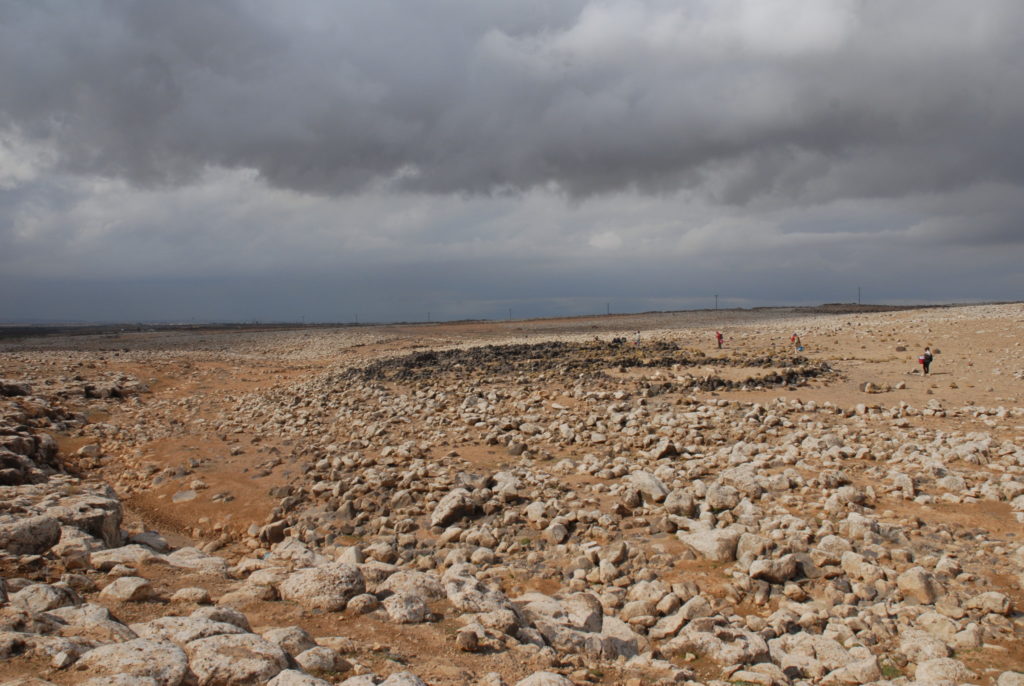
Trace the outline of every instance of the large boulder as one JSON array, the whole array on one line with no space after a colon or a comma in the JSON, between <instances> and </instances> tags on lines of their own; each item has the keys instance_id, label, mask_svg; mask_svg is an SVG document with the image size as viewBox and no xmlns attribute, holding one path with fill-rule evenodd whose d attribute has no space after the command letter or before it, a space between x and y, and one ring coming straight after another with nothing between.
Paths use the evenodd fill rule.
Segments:
<instances>
[{"instance_id":1,"label":"large boulder","mask_svg":"<svg viewBox=\"0 0 1024 686\"><path fill-rule=\"evenodd\" d=\"M351 669L352 665L340 655L337 650L326 646L315 646L298 653L293 653L295 661L300 667L308 672L325 673L345 672Z\"/></svg>"},{"instance_id":2,"label":"large boulder","mask_svg":"<svg viewBox=\"0 0 1024 686\"><path fill-rule=\"evenodd\" d=\"M121 503L112 493L110 497L93 494L86 494L62 498L55 506L48 508L45 514L56 519L65 525L72 526L104 541L107 547L118 547L122 542L120 526L123 515Z\"/></svg>"},{"instance_id":3,"label":"large boulder","mask_svg":"<svg viewBox=\"0 0 1024 686\"><path fill-rule=\"evenodd\" d=\"M67 623L58 630L61 636L79 641L100 644L123 642L139 638L137 634L125 625L113 620L108 610L102 606L89 603L83 605L63 607L47 611L49 615Z\"/></svg>"},{"instance_id":4,"label":"large boulder","mask_svg":"<svg viewBox=\"0 0 1024 686\"><path fill-rule=\"evenodd\" d=\"M703 595L696 595L680 607L675 613L661 618L649 631L649 637L656 640L662 639L676 635L685 624L694 619L713 615L713 609L709 601Z\"/></svg>"},{"instance_id":5,"label":"large boulder","mask_svg":"<svg viewBox=\"0 0 1024 686\"><path fill-rule=\"evenodd\" d=\"M576 594L564 601L539 593L530 593L515 599L523 616L532 623L548 643L558 651L588 655L600 659L614 660L619 657L631 658L637 654L643 641L626 623L614 616L602 616L600 603L594 595L584 593Z\"/></svg>"},{"instance_id":6,"label":"large boulder","mask_svg":"<svg viewBox=\"0 0 1024 686\"><path fill-rule=\"evenodd\" d=\"M286 652L293 656L297 655L317 646L316 641L306 630L299 626L293 626L273 628L262 632L263 638L279 646Z\"/></svg>"},{"instance_id":7,"label":"large boulder","mask_svg":"<svg viewBox=\"0 0 1024 686\"><path fill-rule=\"evenodd\" d=\"M467 490L463 488L455 488L443 497L438 503L431 516L431 525L445 527L473 513L476 507Z\"/></svg>"},{"instance_id":8,"label":"large boulder","mask_svg":"<svg viewBox=\"0 0 1024 686\"><path fill-rule=\"evenodd\" d=\"M153 589L149 581L145 578L132 576L118 577L104 588L99 595L104 599L123 602L139 602L148 600L152 597Z\"/></svg>"},{"instance_id":9,"label":"large boulder","mask_svg":"<svg viewBox=\"0 0 1024 686\"><path fill-rule=\"evenodd\" d=\"M807 679L820 680L827 674L834 674L833 679L838 679L846 673L838 671L856 662L855 658L837 641L826 636L802 632L794 634L785 634L768 642L772 660L788 673L798 674ZM855 667L854 671L858 672L863 671Z\"/></svg>"},{"instance_id":10,"label":"large boulder","mask_svg":"<svg viewBox=\"0 0 1024 686\"><path fill-rule=\"evenodd\" d=\"M280 584L279 591L283 599L293 601L308 609L319 609L331 611L344 610L349 599L365 591L365 581L358 567L352 564L337 562L318 567L302 569L292 574Z\"/></svg>"},{"instance_id":11,"label":"large boulder","mask_svg":"<svg viewBox=\"0 0 1024 686\"><path fill-rule=\"evenodd\" d=\"M935 684L942 683L957 684L973 680L977 677L960 661L948 658L936 658L923 661L917 665L914 676L917 682L922 683Z\"/></svg>"},{"instance_id":12,"label":"large boulder","mask_svg":"<svg viewBox=\"0 0 1024 686\"><path fill-rule=\"evenodd\" d=\"M915 566L900 574L897 578L897 586L905 598L923 604L933 604L942 593L942 587L930 572L919 566Z\"/></svg>"},{"instance_id":13,"label":"large boulder","mask_svg":"<svg viewBox=\"0 0 1024 686\"><path fill-rule=\"evenodd\" d=\"M738 541L743 532L739 529L730 527L725 529L709 529L688 533L681 532L677 535L680 540L691 548L700 556L711 561L728 562L735 560Z\"/></svg>"},{"instance_id":14,"label":"large boulder","mask_svg":"<svg viewBox=\"0 0 1024 686\"><path fill-rule=\"evenodd\" d=\"M127 675L140 678L151 678L160 686L178 686L184 682L189 670L189 664L185 654L180 648L171 643L144 639L136 639L127 642L101 646L84 654L75 665L76 670L86 672L92 677Z\"/></svg>"},{"instance_id":15,"label":"large boulder","mask_svg":"<svg viewBox=\"0 0 1024 686\"><path fill-rule=\"evenodd\" d=\"M232 624L203 618L191 617L165 616L148 622L131 624L129 628L140 637L152 640L168 641L179 646L184 646L192 641L212 636L221 635L242 634L243 630Z\"/></svg>"},{"instance_id":16,"label":"large boulder","mask_svg":"<svg viewBox=\"0 0 1024 686\"><path fill-rule=\"evenodd\" d=\"M405 593L411 593L433 600L445 598L445 590L440 578L436 575L412 570L402 570L388 576L375 590L376 593L386 592L394 594Z\"/></svg>"},{"instance_id":17,"label":"large boulder","mask_svg":"<svg viewBox=\"0 0 1024 686\"><path fill-rule=\"evenodd\" d=\"M670 491L661 480L649 472L643 470L639 470L630 474L628 478L629 483L639 492L648 503L659 503L665 500Z\"/></svg>"},{"instance_id":18,"label":"large boulder","mask_svg":"<svg viewBox=\"0 0 1024 686\"><path fill-rule=\"evenodd\" d=\"M17 592L10 595L9 601L14 607L18 607L31 612L46 612L53 609L69 606L82 605L82 598L71 588L63 584L48 584L36 583L28 586Z\"/></svg>"},{"instance_id":19,"label":"large boulder","mask_svg":"<svg viewBox=\"0 0 1024 686\"><path fill-rule=\"evenodd\" d=\"M945 642L927 632L916 629L907 629L901 633L899 650L910 662L919 663L931 659L948 657L950 653L950 648Z\"/></svg>"},{"instance_id":20,"label":"large boulder","mask_svg":"<svg viewBox=\"0 0 1024 686\"><path fill-rule=\"evenodd\" d=\"M124 564L135 566L151 561L166 561L165 556L161 555L144 545L133 544L120 547L97 551L90 554L91 563L94 568L103 571L108 571L117 565Z\"/></svg>"},{"instance_id":21,"label":"large boulder","mask_svg":"<svg viewBox=\"0 0 1024 686\"><path fill-rule=\"evenodd\" d=\"M198 678L199 686L234 686L264 684L288 667L288 657L280 647L254 634L239 634L214 636L193 641L185 646L191 668Z\"/></svg>"},{"instance_id":22,"label":"large boulder","mask_svg":"<svg viewBox=\"0 0 1024 686\"><path fill-rule=\"evenodd\" d=\"M490 612L503 609L514 609L512 604L504 593L498 590L490 589L470 574L468 569L465 565L457 564L449 568L443 576L446 594L449 601L455 608L463 612Z\"/></svg>"},{"instance_id":23,"label":"large boulder","mask_svg":"<svg viewBox=\"0 0 1024 686\"><path fill-rule=\"evenodd\" d=\"M705 503L707 507L715 511L726 510L730 510L738 505L740 499L740 495L736 488L727 484L713 484L707 488L705 495Z\"/></svg>"},{"instance_id":24,"label":"large boulder","mask_svg":"<svg viewBox=\"0 0 1024 686\"><path fill-rule=\"evenodd\" d=\"M0 519L0 547L13 555L30 555L44 553L59 541L61 533L60 522L52 516L40 515L23 518L6 518Z\"/></svg>"},{"instance_id":25,"label":"large boulder","mask_svg":"<svg viewBox=\"0 0 1024 686\"><path fill-rule=\"evenodd\" d=\"M1009 615L1013 609L1013 604L1011 599L1006 595L1000 592L994 591L988 591L975 596L971 598L966 602L965 607L970 610L977 610L983 613L992 613L1002 615Z\"/></svg>"},{"instance_id":26,"label":"large boulder","mask_svg":"<svg viewBox=\"0 0 1024 686\"><path fill-rule=\"evenodd\" d=\"M821 682L823 686L842 686L875 683L882 677L881 670L876 656L872 655L866 658L852 661L848 664L831 672L824 677Z\"/></svg>"},{"instance_id":27,"label":"large boulder","mask_svg":"<svg viewBox=\"0 0 1024 686\"><path fill-rule=\"evenodd\" d=\"M675 489L669 493L664 502L664 508L670 514L686 517L692 517L696 511L696 502L692 494L688 491L681 489Z\"/></svg>"},{"instance_id":28,"label":"large boulder","mask_svg":"<svg viewBox=\"0 0 1024 686\"><path fill-rule=\"evenodd\" d=\"M222 622L234 625L239 628L244 632L251 632L251 626L246 616L241 612L233 608L221 606L211 606L198 608L190 614L190 617L208 619L217 622Z\"/></svg>"},{"instance_id":29,"label":"large boulder","mask_svg":"<svg viewBox=\"0 0 1024 686\"><path fill-rule=\"evenodd\" d=\"M583 631L592 632L601 632L603 625L603 608L598 597L591 593L574 593L560 603L564 610L566 620L568 624Z\"/></svg>"},{"instance_id":30,"label":"large boulder","mask_svg":"<svg viewBox=\"0 0 1024 686\"><path fill-rule=\"evenodd\" d=\"M764 580L776 584L781 584L795 577L799 570L796 558L791 553L776 559L757 559L752 562L748 572L751 578Z\"/></svg>"},{"instance_id":31,"label":"large boulder","mask_svg":"<svg viewBox=\"0 0 1024 686\"><path fill-rule=\"evenodd\" d=\"M720 665L750 664L769 660L769 651L766 641L759 635L747 630L716 624L712 618L703 618L689 623L676 638L672 639L663 645L663 651L682 652L690 652L707 657Z\"/></svg>"}]
</instances>

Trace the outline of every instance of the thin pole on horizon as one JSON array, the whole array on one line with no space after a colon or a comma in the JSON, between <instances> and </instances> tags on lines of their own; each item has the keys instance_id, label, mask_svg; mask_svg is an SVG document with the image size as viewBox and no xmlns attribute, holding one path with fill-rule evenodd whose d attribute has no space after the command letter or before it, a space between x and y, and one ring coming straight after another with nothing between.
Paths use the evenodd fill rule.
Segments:
<instances>
[{"instance_id":1,"label":"thin pole on horizon","mask_svg":"<svg viewBox=\"0 0 1024 686\"><path fill-rule=\"evenodd\" d=\"M606 315L610 315L610 303L606 303Z\"/></svg>"},{"instance_id":2,"label":"thin pole on horizon","mask_svg":"<svg viewBox=\"0 0 1024 686\"><path fill-rule=\"evenodd\" d=\"M512 308L509 308L508 311L508 320L511 321L512 315Z\"/></svg>"},{"instance_id":3,"label":"thin pole on horizon","mask_svg":"<svg viewBox=\"0 0 1024 686\"><path fill-rule=\"evenodd\" d=\"M430 323L431 321L431 313L429 310L427 313L427 322Z\"/></svg>"},{"instance_id":4,"label":"thin pole on horizon","mask_svg":"<svg viewBox=\"0 0 1024 686\"><path fill-rule=\"evenodd\" d=\"M861 287L859 286L857 287L858 299L858 305L862 304L861 303Z\"/></svg>"},{"instance_id":5,"label":"thin pole on horizon","mask_svg":"<svg viewBox=\"0 0 1024 686\"><path fill-rule=\"evenodd\" d=\"M719 309L718 306L718 298L719 298L718 294L715 294L714 299L715 297L715 309L716 311Z\"/></svg>"}]
</instances>

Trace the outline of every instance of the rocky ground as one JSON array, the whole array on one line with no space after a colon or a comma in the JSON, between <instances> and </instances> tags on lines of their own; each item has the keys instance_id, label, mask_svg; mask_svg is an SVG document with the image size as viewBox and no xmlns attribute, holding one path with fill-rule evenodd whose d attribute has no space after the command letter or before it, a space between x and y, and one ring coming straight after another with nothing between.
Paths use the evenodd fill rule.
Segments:
<instances>
[{"instance_id":1,"label":"rocky ground","mask_svg":"<svg viewBox=\"0 0 1024 686\"><path fill-rule=\"evenodd\" d=\"M1013 304L861 313L778 310L672 313L559 320L259 331L138 331L16 339L0 347L0 684L460 684L537 686L575 684L1024 684L1024 362L1020 362L1024 306ZM915 359L926 344L938 352L930 376L921 375ZM725 349L715 349L714 329L725 331ZM805 350L790 346L791 333L798 332Z\"/></svg>"}]
</instances>

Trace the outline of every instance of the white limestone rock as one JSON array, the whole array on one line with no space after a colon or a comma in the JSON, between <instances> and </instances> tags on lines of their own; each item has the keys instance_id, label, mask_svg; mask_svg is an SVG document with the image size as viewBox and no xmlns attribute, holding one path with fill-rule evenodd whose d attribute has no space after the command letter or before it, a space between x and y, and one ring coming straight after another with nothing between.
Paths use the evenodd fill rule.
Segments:
<instances>
[{"instance_id":1,"label":"white limestone rock","mask_svg":"<svg viewBox=\"0 0 1024 686\"><path fill-rule=\"evenodd\" d=\"M140 637L145 639L167 641L183 647L191 641L212 636L239 634L244 633L242 629L232 624L210 620L205 618L191 617L166 616L143 623L136 623L128 626Z\"/></svg>"},{"instance_id":2,"label":"white limestone rock","mask_svg":"<svg viewBox=\"0 0 1024 686\"><path fill-rule=\"evenodd\" d=\"M365 591L364 577L357 566L345 563L336 562L322 566L299 570L291 575L281 583L279 590L283 599L293 601L308 609L320 609L330 611L344 610L349 599Z\"/></svg>"},{"instance_id":3,"label":"white limestone rock","mask_svg":"<svg viewBox=\"0 0 1024 686\"><path fill-rule=\"evenodd\" d=\"M191 669L198 678L199 686L218 686L230 684L263 684L288 667L287 655L280 647L254 634L238 634L214 636L193 641L185 646Z\"/></svg>"},{"instance_id":4,"label":"white limestone rock","mask_svg":"<svg viewBox=\"0 0 1024 686\"><path fill-rule=\"evenodd\" d=\"M189 670L189 662L181 648L167 641L153 641L141 638L126 642L102 646L85 653L75 664L76 671L83 671L94 677L105 677L117 675L128 675L134 677L154 679L159 686L178 686L184 682Z\"/></svg>"},{"instance_id":5,"label":"white limestone rock","mask_svg":"<svg viewBox=\"0 0 1024 686\"><path fill-rule=\"evenodd\" d=\"M152 586L148 580L141 577L127 576L116 579L105 587L100 593L100 597L110 600L122 602L142 602L150 599L154 592Z\"/></svg>"},{"instance_id":6,"label":"white limestone rock","mask_svg":"<svg viewBox=\"0 0 1024 686\"><path fill-rule=\"evenodd\" d=\"M517 682L513 686L573 686L573 682L563 676L553 673L543 672L536 672Z\"/></svg>"},{"instance_id":7,"label":"white limestone rock","mask_svg":"<svg viewBox=\"0 0 1024 686\"><path fill-rule=\"evenodd\" d=\"M267 686L331 686L330 682L323 680L297 670L290 669L279 672L274 678L267 682Z\"/></svg>"}]
</instances>

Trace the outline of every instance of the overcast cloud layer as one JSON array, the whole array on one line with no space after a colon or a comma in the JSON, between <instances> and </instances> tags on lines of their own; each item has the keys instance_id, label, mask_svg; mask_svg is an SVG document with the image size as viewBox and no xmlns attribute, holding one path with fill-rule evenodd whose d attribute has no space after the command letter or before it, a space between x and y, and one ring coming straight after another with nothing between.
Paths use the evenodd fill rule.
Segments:
<instances>
[{"instance_id":1,"label":"overcast cloud layer","mask_svg":"<svg viewBox=\"0 0 1024 686\"><path fill-rule=\"evenodd\" d=\"M358 2L60 2L0 0L0 319L148 320L191 319L389 320L540 315L710 306L716 293L724 306L853 301L858 285L872 303L1024 299L1024 135L1024 4L1016 0L704 0L652 2L423 0Z\"/></svg>"}]
</instances>

